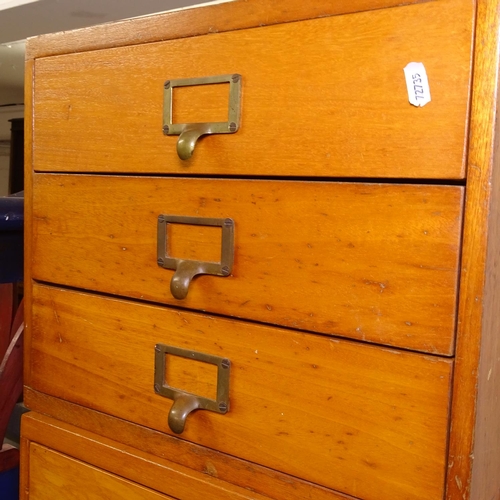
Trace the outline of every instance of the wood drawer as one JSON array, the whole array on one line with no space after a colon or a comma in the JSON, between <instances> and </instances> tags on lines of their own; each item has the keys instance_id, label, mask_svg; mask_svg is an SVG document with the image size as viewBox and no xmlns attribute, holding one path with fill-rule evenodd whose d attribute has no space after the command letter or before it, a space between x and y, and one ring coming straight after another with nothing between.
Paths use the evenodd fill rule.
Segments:
<instances>
[{"instance_id":1,"label":"wood drawer","mask_svg":"<svg viewBox=\"0 0 500 500\"><path fill-rule=\"evenodd\" d=\"M162 491L187 500L191 500L193 489L203 491L203 499L212 500L233 500L240 497L222 494L209 486L222 486L233 485L231 492L240 488L244 491L251 492L256 498L267 497L277 500L352 500L352 497L292 476L196 444L169 434L154 430L62 399L38 392L26 387L24 397L27 406L31 408L30 417L36 416L37 422L57 419L56 423L47 428L33 427L31 419L25 416L23 422L23 433L39 440L44 435L43 444L80 458L84 449L91 448L92 455L99 457L98 465L109 470L115 470L143 484L154 485ZM111 449L106 445L109 440L148 456L146 469L125 461L126 469L115 455L108 455L102 451ZM68 426L70 434L77 428L79 436L89 433L90 437L86 447L81 446L75 447L70 435L66 440L61 434ZM155 465L160 466L169 461L169 468L180 473L165 482L165 472L157 469ZM62 424L61 419L66 422L70 420L72 424ZM186 469L195 472L186 475Z\"/></svg>"},{"instance_id":2,"label":"wood drawer","mask_svg":"<svg viewBox=\"0 0 500 500\"><path fill-rule=\"evenodd\" d=\"M36 390L170 434L167 422L171 401L153 392L155 344L162 343L228 358L231 362L230 387L230 411L225 415L203 410L190 413L182 438L363 499L442 499L443 492L452 360L374 347L368 345L226 319L35 285L33 299L33 325L28 385ZM213 389L216 379L196 362L187 362L173 374L177 387L202 395Z\"/></svg>"},{"instance_id":3,"label":"wood drawer","mask_svg":"<svg viewBox=\"0 0 500 500\"><path fill-rule=\"evenodd\" d=\"M94 500L158 500L162 499L197 500L264 500L271 497L258 494L160 458L115 441L39 414L32 412L22 418L22 435L21 491L23 500L53 500L57 499ZM340 498L332 496L332 500Z\"/></svg>"},{"instance_id":4,"label":"wood drawer","mask_svg":"<svg viewBox=\"0 0 500 500\"><path fill-rule=\"evenodd\" d=\"M254 181L42 174L34 175L33 223L33 277L38 280L287 326L435 353L449 354L453 352L460 245L463 187L442 186L270 181ZM230 277L203 275L193 278L186 298L180 301L172 296L169 286L175 271L157 265L157 228L159 214L217 218L231 217L235 221L234 264ZM169 224L172 255L186 259L219 260L221 251L220 228Z\"/></svg>"},{"instance_id":5,"label":"wood drawer","mask_svg":"<svg viewBox=\"0 0 500 500\"><path fill-rule=\"evenodd\" d=\"M464 178L471 62L474 3L469 0L442 0L400 7L162 42L43 58L35 60L33 164L35 171L132 172L199 174L422 178ZM181 161L176 154L177 136L163 136L163 85L166 80L238 73L242 75L242 125L236 134L213 135L198 142L192 159ZM226 85L175 89L173 110L175 122L227 121L228 107ZM403 69L410 62L424 62L429 77L432 101L420 109L409 104Z\"/></svg>"},{"instance_id":6,"label":"wood drawer","mask_svg":"<svg viewBox=\"0 0 500 500\"><path fill-rule=\"evenodd\" d=\"M65 498L88 500L101 500L105 498L111 500L150 500L173 499L173 497L162 495L153 491L80 461L54 451L36 443L31 443L29 450L30 458L29 481L29 500L51 500Z\"/></svg>"}]
</instances>

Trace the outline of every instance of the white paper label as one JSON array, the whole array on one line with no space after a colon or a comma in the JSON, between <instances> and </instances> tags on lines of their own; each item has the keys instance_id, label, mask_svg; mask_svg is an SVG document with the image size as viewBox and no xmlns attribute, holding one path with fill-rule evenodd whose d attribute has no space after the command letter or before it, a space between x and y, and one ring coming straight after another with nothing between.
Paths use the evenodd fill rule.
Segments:
<instances>
[{"instance_id":1,"label":"white paper label","mask_svg":"<svg viewBox=\"0 0 500 500\"><path fill-rule=\"evenodd\" d=\"M425 68L423 63L411 62L404 69L405 76L408 93L409 101L413 106L421 107L431 101L430 88Z\"/></svg>"}]
</instances>

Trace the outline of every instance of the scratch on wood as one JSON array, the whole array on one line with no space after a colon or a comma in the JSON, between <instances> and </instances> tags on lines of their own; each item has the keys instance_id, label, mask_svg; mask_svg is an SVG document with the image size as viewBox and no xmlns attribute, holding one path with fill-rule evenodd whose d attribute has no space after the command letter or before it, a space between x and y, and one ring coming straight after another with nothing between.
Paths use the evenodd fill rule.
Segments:
<instances>
[{"instance_id":1,"label":"scratch on wood","mask_svg":"<svg viewBox=\"0 0 500 500\"><path fill-rule=\"evenodd\" d=\"M364 280L364 283L368 285L376 285L380 287L380 293L384 293L383 292L387 286L387 283L375 281L368 280Z\"/></svg>"},{"instance_id":2,"label":"scratch on wood","mask_svg":"<svg viewBox=\"0 0 500 500\"><path fill-rule=\"evenodd\" d=\"M54 316L58 325L60 325L60 321L56 308L55 304L52 300L52 304L53 312ZM58 329L59 342L62 343L62 337L60 332Z\"/></svg>"},{"instance_id":3,"label":"scratch on wood","mask_svg":"<svg viewBox=\"0 0 500 500\"><path fill-rule=\"evenodd\" d=\"M392 354L399 355L401 354L401 352L389 349L381 348L381 352L382 351Z\"/></svg>"}]
</instances>

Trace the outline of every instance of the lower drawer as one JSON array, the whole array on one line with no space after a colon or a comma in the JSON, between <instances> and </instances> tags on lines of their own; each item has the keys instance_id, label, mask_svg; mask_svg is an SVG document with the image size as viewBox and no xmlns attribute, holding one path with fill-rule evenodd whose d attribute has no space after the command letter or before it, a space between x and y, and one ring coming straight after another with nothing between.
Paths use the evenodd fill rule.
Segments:
<instances>
[{"instance_id":1,"label":"lower drawer","mask_svg":"<svg viewBox=\"0 0 500 500\"><path fill-rule=\"evenodd\" d=\"M115 475L110 474L89 464L71 458L36 443L31 443L29 449L29 499L34 500L50 500L66 498L88 500L100 500L104 498L108 500L149 500L172 499L172 497L159 494Z\"/></svg>"},{"instance_id":2,"label":"lower drawer","mask_svg":"<svg viewBox=\"0 0 500 500\"><path fill-rule=\"evenodd\" d=\"M65 423L34 413L23 416L22 438L21 491L26 492L25 499L34 500L163 500L265 500L269 497L258 494L156 457Z\"/></svg>"},{"instance_id":3,"label":"lower drawer","mask_svg":"<svg viewBox=\"0 0 500 500\"><path fill-rule=\"evenodd\" d=\"M155 393L155 345L164 344L227 358L231 363L229 382L230 409L226 415L199 409L188 416L182 438L310 481L366 500L441 499L443 495L452 361L436 357L375 347L354 342L170 309L35 285L33 292L33 318L28 385L35 389L163 432L172 433L167 424L172 401ZM169 384L195 394L210 396L215 393L217 375L204 363L168 356L173 360L164 376Z\"/></svg>"}]
</instances>

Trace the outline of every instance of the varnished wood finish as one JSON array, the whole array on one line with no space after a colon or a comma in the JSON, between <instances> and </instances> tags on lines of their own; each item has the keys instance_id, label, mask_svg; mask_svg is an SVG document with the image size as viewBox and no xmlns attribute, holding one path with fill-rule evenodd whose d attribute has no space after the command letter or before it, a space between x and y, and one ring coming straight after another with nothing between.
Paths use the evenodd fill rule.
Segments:
<instances>
[{"instance_id":1,"label":"varnished wood finish","mask_svg":"<svg viewBox=\"0 0 500 500\"><path fill-rule=\"evenodd\" d=\"M247 175L271 175L402 178L464 178L471 53L473 8L471 0L445 0L409 6L219 34L116 49L82 53L36 60L34 103L36 134L34 138L34 169L38 171L61 171ZM208 136L199 142L190 161L179 160L176 151L177 136L162 135L163 81L179 78L199 77L233 73L242 73L242 124L237 133ZM409 104L403 69L411 61L424 62L429 76L432 102L420 109ZM211 121L212 111L227 117L227 102L220 105L195 93L174 93L174 109L198 109L198 113L182 113L190 122Z\"/></svg>"},{"instance_id":2,"label":"varnished wood finish","mask_svg":"<svg viewBox=\"0 0 500 500\"><path fill-rule=\"evenodd\" d=\"M32 347L32 387L46 393L169 433L167 422L171 401L153 393L155 343L163 343L229 358L232 364L230 393L231 411L225 415L201 410L189 416L183 438L317 483L357 497L376 500L380 498L405 499L442 498L443 488L451 362L437 358L369 347L364 345L189 313L97 297L90 295L36 286L34 292ZM181 380L190 380L189 372L182 375Z\"/></svg>"},{"instance_id":3,"label":"varnished wood finish","mask_svg":"<svg viewBox=\"0 0 500 500\"><path fill-rule=\"evenodd\" d=\"M30 192L32 191L29 180L33 168L54 171L67 168L69 173L93 169L96 173L141 173L161 172L162 175L170 172L182 173L184 176L218 172L224 175L243 174L265 177L271 174L307 177L328 176L331 179L347 175L355 178L384 176L388 184L393 182L392 177L404 178L426 176L430 179L444 179L440 184L445 184L447 179L462 179L460 182L466 187L465 206L458 215L464 218L463 246L456 246L452 252L457 254L461 250L463 262L453 268L460 273L460 291L454 281L453 292L459 303L457 318L453 307L453 316L446 320L451 324L458 320L456 349L453 346L453 335L441 339L441 350L436 351L449 357L445 360L430 356L438 362L453 365L452 407L448 421L449 440L448 472L444 482L446 492L435 489L430 494L447 500L500 500L500 413L498 394L500 384L500 343L498 339L500 287L498 283L498 266L500 265L500 250L498 227L500 223L499 193L498 136L497 116L500 0L438 0L430 3L409 0L401 3L422 3L422 5L399 7L396 0L353 0L352 2L341 0L334 2L319 0L314 2L303 2L298 0L248 0L94 27L74 32L46 35L28 43L28 75L31 75L34 68L41 69L40 123L46 131L36 129L35 143L40 132L46 134L44 147L35 153L36 159L33 165L29 138L27 141L27 191L26 190L27 216L27 288L29 302L31 286L30 274L33 262L37 270L45 269L42 278L48 281L61 281L57 276L67 276L63 279L68 286L84 286L94 290L100 289L98 283L104 281L101 275L114 268L116 285L111 293L160 302L163 300L150 296L149 284L140 286L138 276L131 277L138 282L136 287L130 287L130 280L119 276L124 271L120 265L140 262L130 258L131 247L137 254L142 243L134 241L139 233L147 245L155 239L144 231L126 236L126 227L130 220L113 219L114 229L87 246L93 253L77 253L78 258L71 260L62 233L67 232L76 249L77 243L87 243L91 222L74 211L65 219L63 210L51 209L50 212L57 220L38 218L34 227L31 224ZM406 167L417 162L406 157L423 149L420 146L400 143L396 150L394 143L385 139L382 130L385 126L396 128L410 122L396 118L400 88L384 98L395 106L388 108L387 125L366 114L367 109L378 112L383 108L373 108L373 102L379 103L377 95L375 101L363 97L373 97L365 83L352 85L349 79L350 104L356 100L361 109L350 108L344 120L339 121L340 131L327 131L331 135L346 133L340 150L335 152L337 159L326 158L324 154L329 145L322 145L320 140L325 131L319 126L328 121L338 109L334 105L342 95L338 93L332 98L331 112L327 107L298 131L286 124L288 142L276 134L280 150L277 152L256 142L252 155L246 154L249 165L245 167L240 142L254 131L249 125L252 121L245 113L248 113L248 104L258 100L251 94L255 79L248 80L244 74L243 111L242 127L234 136L208 137L199 142L193 160L181 167L173 152L176 138L161 136L161 95L153 101L152 93L170 76L172 65L165 61L165 73L161 56L172 61L179 56L170 47L185 47L196 51L203 44L206 62L194 56L192 65L188 57L182 71L209 69L214 59L225 72L229 60L236 65L239 47L224 46L219 40L245 39L247 44L244 48L249 55L253 49L250 43L257 40L260 33L282 33L292 53L303 41L293 37L296 28L304 26L344 27L356 31L353 26L361 27L361 20L367 20L366 26L375 26L373 33L360 31L352 33L352 42L356 41L359 49L370 39L374 42L365 51L366 59L360 58L360 66L372 64L373 57L368 61L368 54L380 58L381 67L403 68L408 63L407 54L415 54L415 61L433 60L429 74L433 101L422 109L413 109L405 100L404 104L408 112L424 120L417 123L420 128L426 119L438 135L423 146L424 151L454 143L451 156L443 152L428 161L423 157L422 164L410 169ZM296 477L221 453L168 434L122 420L34 390L28 385L25 396L28 406L96 433L95 440L99 444L103 436L152 454L152 462L167 456L177 464L245 488L252 488L260 494L277 500L338 500L345 496ZM293 64L288 67L281 62L290 60L287 49L279 52L272 64L266 63L266 51L263 48L249 65L249 75L265 68L269 79L278 90L278 93L262 92L261 101L270 104L259 111L263 118L270 108L273 115L272 103L281 95L282 101L276 103L286 114L287 110L306 110L307 113L312 111L304 104L302 108L296 105L295 95L284 100L284 96L291 95L280 74L291 75L303 83L309 77L294 73ZM421 17L422 25L415 23L416 31L407 31L408 40L397 40L397 33L402 31L384 32L388 28L384 23L372 23L374 19L395 19L400 12L408 13L408 19L403 19L397 29L410 26L413 21L410 15L424 10L450 12L446 18L432 15L433 19ZM444 119L434 120L445 101L442 91L449 89L455 83L464 82L463 75L469 70L470 54L474 53L474 65L473 66L472 106L468 109L468 86L450 95L458 104ZM206 291L221 293L229 302L235 298L222 289L241 277L234 273L228 278L197 277L187 301L199 301L200 293ZM205 111L221 113L222 104L195 91L188 98L176 97L177 111L188 117L192 110L189 107L192 101L202 117ZM328 58L312 60L305 51L299 66L305 71L316 61L313 71L323 75L323 82L328 82L331 75L342 75L350 67L346 53L335 58L335 62L341 61L342 67L330 69ZM40 344L36 360L50 355L41 353L56 352L52 347L59 342L59 352L71 348L63 343L77 334L70 332L70 338L53 314L59 306L46 306L46 317L53 311L50 325L56 325L54 332L61 332L62 343L56 337L49 342ZM174 251L184 253L188 248L191 255L209 255L207 243L213 243L214 237L195 230ZM279 310L279 300L272 303L262 301L256 309L261 315L254 316L254 304L241 306L249 315L238 313L241 317L271 323L270 317L286 316ZM140 199L126 200L126 195L111 189L112 199L102 191L99 197L114 205L114 213L121 213L123 207L132 204L134 209L140 212L149 204L148 193ZM73 117L84 118L90 130L99 121L107 121L109 129L100 128L107 141L114 142L114 149L108 148L99 136L88 134L91 139L84 149L80 143L85 144L87 131L77 137ZM297 280L275 292L275 283L263 280L262 283L270 283L260 296L264 298L269 293L306 296L309 286L297 285ZM57 269L56 259L47 252L43 256L34 249L43 247L49 238L60 243L52 248L63 253L65 270L49 273L49 268ZM94 200L81 190L81 195L87 201L78 204L80 212L87 211L87 216L96 220L103 219L102 209L96 208ZM137 45L151 42L148 47L157 57L147 68L133 64L133 56L144 54L145 48ZM276 348L274 333L284 333L285 330L248 324L244 328L245 332L255 328L260 331L274 332L266 336L266 346ZM380 138L375 146L380 154L374 163L360 157L372 138ZM189 422L189 439L193 439L193 426L196 428L196 421L215 422L231 415L193 415L195 424ZM40 384L50 384L50 377L45 382L37 375L37 369L49 370L45 364L31 361L26 373ZM342 152L350 151L348 124L354 124L354 138L361 140L352 150L351 161L342 160ZM323 161L311 160L313 154L305 155L308 139L316 143L324 155ZM174 314L175 307L183 304L172 300L167 306L136 305L140 309L157 310L157 307L165 309L162 314ZM333 341L327 337L291 331L291 338L297 338L296 336L317 340L321 344ZM95 338L89 328L85 330L90 342L81 348L85 351L96 344L106 344L107 338ZM424 30L427 33L435 27L445 43L436 43L424 35L423 40L418 37ZM402 219L420 216L411 214L405 200L400 200L397 209ZM263 244L268 247L268 231L254 231L256 248ZM318 299L320 305L335 293L336 276L328 280L326 297ZM415 42L409 51L375 51L377 47L382 47L382 44L375 40L383 39L383 47L410 47L410 40ZM202 213L214 200L200 195L195 209ZM307 324L300 324L296 320L285 323L289 327L307 329L319 319L314 315ZM471 52L471 45L463 41L470 36L477 7L477 31ZM439 77L437 80L434 68L448 68L452 69L447 83ZM378 283L382 292L376 300L386 300L386 292L389 290L384 281L368 279L374 286ZM289 243L292 235L296 231L294 219L288 225L288 233L283 230L280 237ZM380 493L377 490L369 492L379 500L394 499L393 491ZM396 259L400 247L388 239L387 248L391 258ZM331 36L333 41L342 39L345 30L337 30L327 35L317 32L315 36ZM28 76L27 109L28 118L31 118L31 76ZM424 304L414 308L418 318L432 315ZM337 467L332 467L324 474L328 481L337 481ZM44 324L38 324L39 339L50 339L51 330L44 331ZM386 342L384 324L380 328L381 333L378 339L365 336L365 341ZM240 324L239 321L207 317L204 321L220 323ZM259 129L259 134L271 138L270 130L280 119L275 117L271 127ZM260 252L255 254L255 267L270 265L271 263L262 259ZM101 268L93 269L88 263L80 263L84 259L97 255L93 262L98 262ZM70 219L74 218L84 229L78 238ZM349 492L364 482L365 476L354 477ZM179 310L178 318L198 317L198 314ZM421 340L438 337L423 327ZM171 191L165 199L183 197L182 190ZM64 358L55 363L69 371L69 358ZM378 208L365 213L366 218L377 218L380 214ZM190 332L189 323L182 327L183 335L196 336L200 333ZM61 128L71 133L62 133L58 138L55 124L51 124L52 117ZM453 75L452 60L463 62L457 65L461 76ZM81 271L93 273L86 278L71 270L76 265ZM120 236L115 240L116 252L109 254L111 239L118 234ZM135 73L127 81L122 72L124 66ZM169 278L163 277L162 292L168 294ZM309 470L311 461L305 460L302 469L296 474L302 476L303 470ZM416 131L392 133L390 139L417 132ZM28 458L27 439L22 442L25 462ZM296 370L295 378L300 382L302 370L309 370L308 366ZM83 61L87 76L73 65ZM222 301L221 314L233 314ZM55 203L67 205L64 202L71 198L55 197ZM31 353L31 340L28 334L26 345L28 357ZM87 85L85 93L78 82L82 75ZM382 347L362 347L374 352L384 352ZM23 484L28 484L26 467L22 468ZM90 401L90 382L87 383L85 401ZM411 349L421 349L422 344L404 344ZM300 204L302 193L298 191L293 203ZM429 492L420 490L420 499L429 498ZM29 491L21 490L22 500L28 500ZM319 110L315 94L309 103ZM143 257L154 267L154 255ZM224 60L218 59L215 51L224 51ZM429 428L437 432L434 421L427 421ZM276 211L271 205L262 219ZM353 498L363 498L363 491L357 490ZM407 280L407 293L411 293L412 279ZM429 49L432 58L418 56ZM339 248L334 238L328 238L333 248ZM382 467L371 474L382 474L388 471ZM326 43L325 54L336 51ZM403 475L398 469L394 476L396 482ZM254 449L262 445L258 439L253 439ZM230 152L231 145L239 144L236 153ZM72 175L76 183L81 183L82 176ZM155 219L157 206L147 216ZM58 227L52 236L46 227ZM152 319L148 316L140 318L140 324ZM87 311L79 321L90 320ZM446 130L451 129L454 139L446 136ZM87 109L82 112L78 103L85 103ZM303 264L296 262L292 263L292 270ZM349 341L341 341L341 345L356 345ZM273 379L283 379L282 373L274 375ZM93 90L92 82L104 90ZM386 94L393 86L382 86ZM306 297L316 305L317 297ZM110 389L96 385L102 393ZM290 123L295 123L295 116L290 113ZM37 182L36 191L46 186ZM230 156L242 156L236 163ZM461 164L458 173L451 166ZM202 245L190 245L190 241L202 242ZM82 359L76 360L76 367L82 366ZM89 371L91 378L97 375L96 370ZM295 215L296 220L303 222L304 217ZM415 476L417 481L423 480L419 472ZM436 261L441 261L443 256L435 254ZM414 479L406 476L403 479L409 483ZM211 309L197 303L196 308ZM215 103L203 110L206 102ZM468 113L470 112L470 132L468 130ZM347 81L335 76L335 82ZM400 166L395 166L395 158L399 158ZM116 407L129 404L118 401ZM309 250L300 249L301 257ZM345 218L348 226L353 216ZM419 409L412 409L412 419ZM367 93L360 95L358 90L365 89ZM368 154L376 155L371 146ZM285 256L291 262L291 251ZM376 294L364 296L373 300ZM98 380L109 380L108 374ZM390 154L383 160L384 150ZM241 407L230 409L240 413ZM370 482L360 485L368 489ZM169 271L154 268L168 275ZM223 340L236 334L232 331ZM142 103L144 106L140 110L136 103ZM404 337L405 327L398 335ZM102 75L108 75L109 85ZM403 85L399 75L397 85ZM28 317L28 328L31 328L31 319ZM67 387L64 396L70 398ZM330 200L329 209L336 204ZM388 317L381 317L381 325ZM421 356L417 354L405 354L405 356ZM76 370L83 380L83 372ZM450 128L446 124L453 121L453 126ZM378 450L367 450L367 455ZM348 16L340 14L359 12ZM148 80L154 74L155 82ZM344 92L344 86L335 92ZM285 218L279 218L281 227ZM238 195L232 194L233 199L239 199ZM52 81L43 83L45 77ZM112 200L118 197L120 204ZM287 272L281 272L280 276L286 276ZM436 349L436 343L428 344ZM365 141L360 139L366 132ZM462 221L456 220L457 228ZM363 336L355 337L362 342ZM298 90L306 95L304 88ZM62 119L65 112L68 120ZM108 223L98 222L103 227ZM241 246L236 249L241 255ZM230 68L230 72L241 70ZM276 68L282 70L275 75ZM338 334L333 327L331 333ZM118 80L122 83L113 87ZM370 260L368 251L364 254ZM163 405L159 411L166 411ZM111 371L121 368L114 366ZM61 78L61 86L56 79ZM27 127L29 135L32 127ZM458 158L459 144L461 156ZM276 456L273 448L271 456ZM73 450L68 450L68 454L73 454ZM66 72L73 74L71 79ZM461 190L462 188L443 188ZM362 259L356 260L358 266ZM300 231L306 226L301 224ZM401 57L401 64L396 60ZM32 379L27 380L30 386Z\"/></svg>"},{"instance_id":4,"label":"varnished wood finish","mask_svg":"<svg viewBox=\"0 0 500 500\"><path fill-rule=\"evenodd\" d=\"M31 408L89 431L160 458L168 457L170 461L210 476L232 483L261 495L268 496L276 500L349 500L353 498L297 478L202 447L184 440L180 440L169 435L114 418L107 415L33 390L27 386L25 393L25 402ZM21 475L24 476L26 467L21 467ZM24 451L23 456L27 457L28 453Z\"/></svg>"},{"instance_id":5,"label":"varnished wood finish","mask_svg":"<svg viewBox=\"0 0 500 500\"><path fill-rule=\"evenodd\" d=\"M23 418L23 436L30 441L29 465L29 480L30 498L37 499L73 498L120 499L152 499L161 498L223 500L264 500L268 497L233 486L207 474L202 474L117 442L88 432L70 425L33 413ZM125 475L133 480L135 484L117 477ZM87 482L92 483L91 490L83 485Z\"/></svg>"},{"instance_id":6,"label":"varnished wood finish","mask_svg":"<svg viewBox=\"0 0 500 500\"><path fill-rule=\"evenodd\" d=\"M157 500L171 498L146 489L131 482L104 472L96 468L32 442L29 449L30 459L29 483L30 499L35 500L50 500L67 498L87 500L100 500L104 498L111 500L117 500L125 498L129 500Z\"/></svg>"},{"instance_id":7,"label":"varnished wood finish","mask_svg":"<svg viewBox=\"0 0 500 500\"><path fill-rule=\"evenodd\" d=\"M496 0L479 0L476 50L469 152L467 196L465 210L463 253L456 364L454 379L452 426L446 499L495 500L500 498L500 416L499 398L500 376L499 310L500 222L500 168L498 151L500 136L498 117L499 15L500 3Z\"/></svg>"},{"instance_id":8,"label":"varnished wood finish","mask_svg":"<svg viewBox=\"0 0 500 500\"><path fill-rule=\"evenodd\" d=\"M474 459L472 472L471 499L479 499L485 498L500 499L500 399L499 395L500 379L500 229L500 196L494 196L491 201L488 222L488 250L486 258L486 267L487 271L483 300L483 316L482 325L481 356L478 369L477 410L474 434L475 439L474 448ZM500 193L500 169L498 143L500 136L497 122L497 127L495 135L496 147L492 177L492 193Z\"/></svg>"},{"instance_id":9,"label":"varnished wood finish","mask_svg":"<svg viewBox=\"0 0 500 500\"><path fill-rule=\"evenodd\" d=\"M32 157L33 119L33 106L32 108L33 96L34 60L27 60L25 67L25 75L24 90L25 94L24 121L24 132L25 136L24 147L25 168L24 179L24 284L23 292L24 294L24 314L25 322L24 345L24 356L23 379L25 384L29 384L29 372L26 368L29 364L30 353L31 303L32 273L32 263L33 259L32 248L33 229L32 222L32 192L33 170Z\"/></svg>"},{"instance_id":10,"label":"varnished wood finish","mask_svg":"<svg viewBox=\"0 0 500 500\"><path fill-rule=\"evenodd\" d=\"M32 242L35 259L32 266L33 277L40 280L288 326L436 353L451 354L454 336L457 279L461 223L462 188L441 186L265 181L248 181L55 175L36 173L33 204L34 230L36 237ZM235 222L235 261L231 277L202 275L194 279L185 300L174 299L170 291L170 281L175 272L157 266L157 217L162 214L225 218L230 216ZM184 258L206 260L204 233L195 239L187 237L178 243L175 253ZM180 229L174 236L183 236Z\"/></svg>"},{"instance_id":11,"label":"varnished wood finish","mask_svg":"<svg viewBox=\"0 0 500 500\"><path fill-rule=\"evenodd\" d=\"M19 493L19 500L29 500L29 489L27 486L29 483L29 440L22 435L21 436L19 445L20 451L19 486L20 484Z\"/></svg>"},{"instance_id":12,"label":"varnished wood finish","mask_svg":"<svg viewBox=\"0 0 500 500\"><path fill-rule=\"evenodd\" d=\"M236 1L231 3L162 14L143 18L99 25L68 32L47 34L27 42L27 57L31 59L80 51L86 51L173 39L290 22L313 18L344 14L421 3L434 0L339 0L335 2L328 0L316 0L312 3L305 3L301 0L276 0L270 3L266 0L255 0L251 1Z\"/></svg>"}]
</instances>

